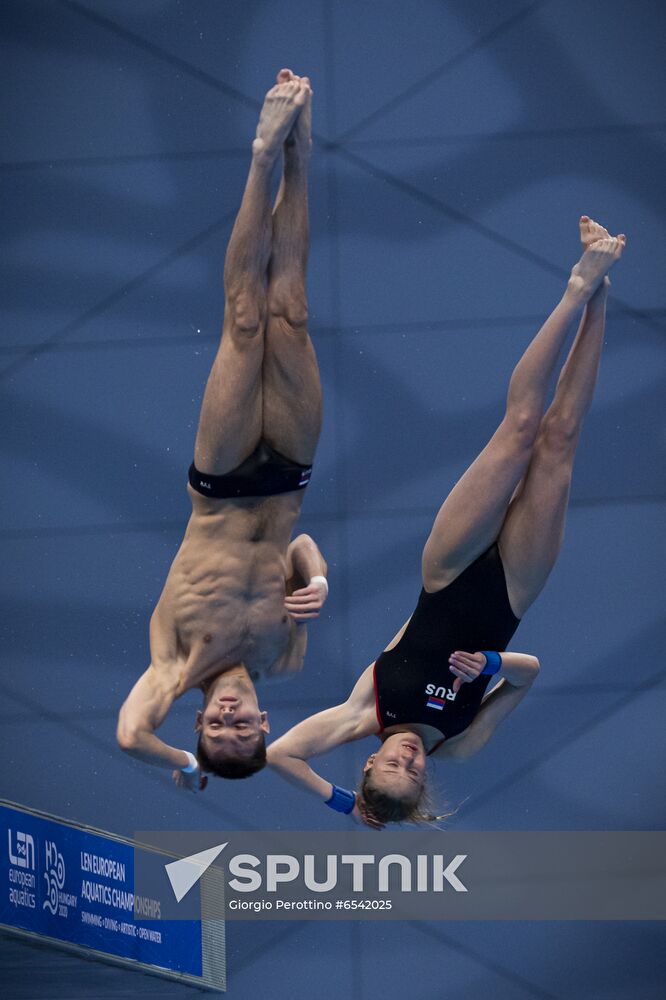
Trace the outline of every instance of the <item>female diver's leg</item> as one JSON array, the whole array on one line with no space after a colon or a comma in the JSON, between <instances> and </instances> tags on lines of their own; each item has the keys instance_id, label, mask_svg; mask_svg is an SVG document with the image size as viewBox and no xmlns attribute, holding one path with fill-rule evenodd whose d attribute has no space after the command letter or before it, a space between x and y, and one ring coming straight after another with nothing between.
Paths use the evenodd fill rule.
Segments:
<instances>
[{"instance_id":1,"label":"female diver's leg","mask_svg":"<svg viewBox=\"0 0 666 1000\"><path fill-rule=\"evenodd\" d=\"M263 437L273 447L291 460L306 465L313 461L321 426L321 386L315 352L307 330L306 272L309 238L308 205L308 175L311 146L311 92L309 79L284 70L300 83L302 107L283 148L284 166L283 175L274 210L272 250L268 269L267 314L263 368Z\"/></svg>"},{"instance_id":2,"label":"female diver's leg","mask_svg":"<svg viewBox=\"0 0 666 1000\"><path fill-rule=\"evenodd\" d=\"M222 339L206 385L195 446L195 465L200 471L216 475L227 473L248 456L260 439L262 426L262 370L267 307L266 302L267 271L272 242L272 229L270 181L273 167L300 107L295 102L300 89L296 82L283 82L278 76L278 83L266 95L253 145L251 165L242 201L226 253L224 271L225 305Z\"/></svg>"},{"instance_id":3,"label":"female diver's leg","mask_svg":"<svg viewBox=\"0 0 666 1000\"><path fill-rule=\"evenodd\" d=\"M591 298L619 253L617 241L607 240L592 249L588 249L573 270L563 297L527 349L515 369L510 382L505 416L489 443L454 487L438 513L423 553L422 568L424 587L429 591L439 590L451 583L470 563L498 538L512 497L528 467L541 424L549 383L572 321Z\"/></svg>"},{"instance_id":4,"label":"female diver's leg","mask_svg":"<svg viewBox=\"0 0 666 1000\"><path fill-rule=\"evenodd\" d=\"M606 300L609 283L606 277L587 304L578 332L561 373L553 400L543 419L527 472L510 507L498 540L505 571L510 601L517 616L521 617L541 591L556 560L563 537L575 453L584 418L592 403L604 338ZM619 257L625 242L624 235L612 241L604 228L584 217L581 221L581 235L584 246L598 239L611 244L614 260Z\"/></svg>"}]
</instances>

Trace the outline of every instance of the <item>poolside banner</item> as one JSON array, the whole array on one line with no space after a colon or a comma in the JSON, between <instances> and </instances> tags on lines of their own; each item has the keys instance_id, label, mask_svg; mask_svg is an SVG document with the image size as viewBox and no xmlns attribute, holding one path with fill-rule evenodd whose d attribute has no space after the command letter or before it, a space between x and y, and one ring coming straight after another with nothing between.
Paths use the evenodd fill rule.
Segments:
<instances>
[{"instance_id":1,"label":"poolside banner","mask_svg":"<svg viewBox=\"0 0 666 1000\"><path fill-rule=\"evenodd\" d=\"M188 893L177 922L163 919L160 898L136 893L134 881L136 863L164 872L164 886L170 886L164 865L174 858L117 836L33 811L7 802L0 802L0 836L2 844L0 923L4 927L99 958L105 958L213 989L225 989L224 925L221 919L202 921L202 896L210 880L197 879Z\"/></svg>"}]
</instances>

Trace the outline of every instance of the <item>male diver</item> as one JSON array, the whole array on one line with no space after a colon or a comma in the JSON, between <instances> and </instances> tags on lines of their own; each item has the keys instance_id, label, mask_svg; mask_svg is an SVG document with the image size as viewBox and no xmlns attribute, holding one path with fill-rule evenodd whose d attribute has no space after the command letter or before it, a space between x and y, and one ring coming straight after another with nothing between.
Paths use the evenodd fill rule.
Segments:
<instances>
[{"instance_id":1,"label":"male diver","mask_svg":"<svg viewBox=\"0 0 666 1000\"><path fill-rule=\"evenodd\" d=\"M150 666L135 684L120 711L116 736L122 749L143 761L171 769L177 786L195 791L205 788L207 771L229 778L248 777L266 764L265 735L269 730L267 713L259 708L254 682L287 678L302 669L306 643L306 620L317 617L327 596L326 564L314 541L304 533L290 541L309 479L321 424L321 388L314 350L308 334L305 277L308 249L307 181L311 142L311 90L309 80L284 69L266 96L260 115L246 187L227 250L224 271L225 304L222 337L205 389L188 489L192 505L191 518L150 622ZM205 697L195 723L198 740L196 755L168 745L155 734L175 699L198 686ZM271 208L271 174L282 153L283 173L275 207Z\"/></svg>"}]
</instances>

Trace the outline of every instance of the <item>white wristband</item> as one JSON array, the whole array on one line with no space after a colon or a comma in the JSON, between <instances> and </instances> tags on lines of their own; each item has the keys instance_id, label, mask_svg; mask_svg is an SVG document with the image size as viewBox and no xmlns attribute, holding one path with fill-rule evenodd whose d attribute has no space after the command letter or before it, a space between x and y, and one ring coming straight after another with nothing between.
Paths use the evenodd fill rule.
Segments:
<instances>
[{"instance_id":1,"label":"white wristband","mask_svg":"<svg viewBox=\"0 0 666 1000\"><path fill-rule=\"evenodd\" d=\"M180 770L184 773L193 773L199 769L199 765L197 760L194 754L189 751L182 751L188 756L188 762L187 766L181 767Z\"/></svg>"},{"instance_id":2,"label":"white wristband","mask_svg":"<svg viewBox=\"0 0 666 1000\"><path fill-rule=\"evenodd\" d=\"M316 575L310 578L310 584L317 583L321 583L325 586L326 595L328 595L329 589L327 580L325 576L321 575Z\"/></svg>"}]
</instances>

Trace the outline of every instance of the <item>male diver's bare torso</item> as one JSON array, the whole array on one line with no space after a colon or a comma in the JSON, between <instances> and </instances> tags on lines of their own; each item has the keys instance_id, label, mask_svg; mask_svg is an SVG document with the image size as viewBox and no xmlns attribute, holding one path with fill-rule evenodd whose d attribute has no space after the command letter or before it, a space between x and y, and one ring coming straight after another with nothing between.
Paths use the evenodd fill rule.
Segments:
<instances>
[{"instance_id":1,"label":"male diver's bare torso","mask_svg":"<svg viewBox=\"0 0 666 1000\"><path fill-rule=\"evenodd\" d=\"M242 662L253 680L261 680L282 673L280 659L286 653L294 624L284 609L288 543L303 500L303 492L226 501L206 499L189 488L194 510L151 620L150 637L152 667L176 680L177 696Z\"/></svg>"}]
</instances>

